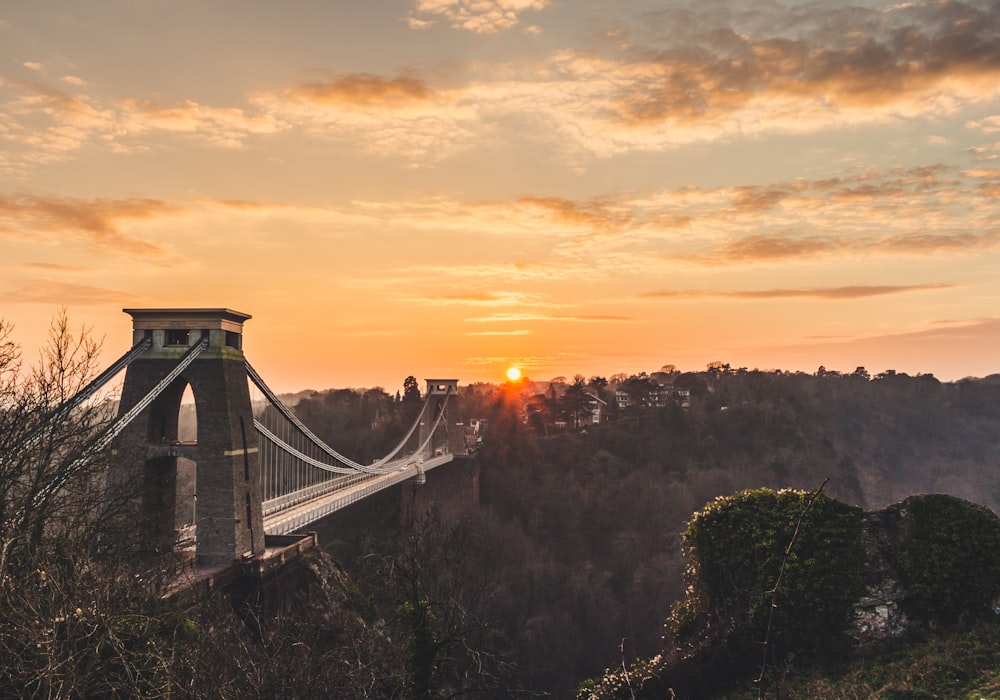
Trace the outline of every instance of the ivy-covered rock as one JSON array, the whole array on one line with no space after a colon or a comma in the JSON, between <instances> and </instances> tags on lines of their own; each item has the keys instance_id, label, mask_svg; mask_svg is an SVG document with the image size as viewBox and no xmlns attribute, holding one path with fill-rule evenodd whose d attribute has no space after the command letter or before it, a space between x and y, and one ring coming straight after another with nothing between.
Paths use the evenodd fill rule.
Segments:
<instances>
[{"instance_id":1,"label":"ivy-covered rock","mask_svg":"<svg viewBox=\"0 0 1000 700\"><path fill-rule=\"evenodd\" d=\"M862 510L821 494L789 490L754 489L715 499L693 515L681 537L686 560L687 595L674 606L666 627L671 644L660 657L634 664L627 670L607 671L603 678L580 686L577 699L665 697L706 697L736 682L753 680L761 668L766 640L769 668L791 656L808 657L843 649L848 639L847 632L854 613L854 604L864 589Z\"/></svg>"},{"instance_id":2,"label":"ivy-covered rock","mask_svg":"<svg viewBox=\"0 0 1000 700\"><path fill-rule=\"evenodd\" d=\"M803 491L755 489L716 499L692 517L682 537L687 563L688 599L676 609L670 623L680 640L698 629L690 629L690 615L710 615L752 642L762 642L765 638L781 652L809 653L828 649L840 643L853 614L853 605L862 590L864 553L861 542L862 510L821 494L817 496ZM784 571L774 599L776 608L771 619L772 595L784 562Z\"/></svg>"},{"instance_id":3,"label":"ivy-covered rock","mask_svg":"<svg viewBox=\"0 0 1000 700\"><path fill-rule=\"evenodd\" d=\"M990 603L1000 592L1000 519L988 509L956 497L940 494L910 496L895 507L900 515L900 539L890 551L891 563L898 572L905 592L903 605L914 617L931 622L951 622L964 617L980 617L990 613Z\"/></svg>"}]
</instances>

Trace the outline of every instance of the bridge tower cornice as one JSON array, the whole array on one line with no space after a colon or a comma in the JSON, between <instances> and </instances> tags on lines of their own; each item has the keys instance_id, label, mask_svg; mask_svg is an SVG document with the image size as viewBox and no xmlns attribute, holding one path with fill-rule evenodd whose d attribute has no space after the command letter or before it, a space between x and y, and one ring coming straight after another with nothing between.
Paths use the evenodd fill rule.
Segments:
<instances>
[{"instance_id":1,"label":"bridge tower cornice","mask_svg":"<svg viewBox=\"0 0 1000 700\"><path fill-rule=\"evenodd\" d=\"M209 339L208 351L203 358L216 358L243 359L242 350L243 323L253 317L248 314L226 308L126 308L122 310L133 317L133 345L148 337L152 341L147 356L175 360L181 357L187 350L205 337Z\"/></svg>"}]
</instances>

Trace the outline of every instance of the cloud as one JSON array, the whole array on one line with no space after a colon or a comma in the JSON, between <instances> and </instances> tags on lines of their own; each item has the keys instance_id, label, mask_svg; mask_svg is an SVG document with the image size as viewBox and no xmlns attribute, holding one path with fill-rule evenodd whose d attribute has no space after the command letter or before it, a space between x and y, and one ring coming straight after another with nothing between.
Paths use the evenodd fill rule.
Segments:
<instances>
[{"instance_id":1,"label":"cloud","mask_svg":"<svg viewBox=\"0 0 1000 700\"><path fill-rule=\"evenodd\" d=\"M615 210L603 203L596 201L579 202L562 198L523 197L511 203L511 209L531 212L529 216L542 218L548 221L548 228L566 228L577 231L586 231L590 233L614 233L620 231L631 223L631 219L627 211Z\"/></svg>"},{"instance_id":2,"label":"cloud","mask_svg":"<svg viewBox=\"0 0 1000 700\"><path fill-rule=\"evenodd\" d=\"M577 365L584 355L575 353L561 353L553 355L523 355L514 357L510 356L472 356L464 358L461 362L461 366L476 367L494 366L507 368L513 361L523 369L528 368L532 371Z\"/></svg>"},{"instance_id":3,"label":"cloud","mask_svg":"<svg viewBox=\"0 0 1000 700\"><path fill-rule=\"evenodd\" d=\"M1000 133L1000 115L994 115L978 120L973 120L966 122L965 126L971 129L980 131L987 134L996 133Z\"/></svg>"},{"instance_id":4,"label":"cloud","mask_svg":"<svg viewBox=\"0 0 1000 700\"><path fill-rule=\"evenodd\" d=\"M644 90L634 90L622 100L622 116L635 122L658 121L676 114L688 119L723 114L734 109L752 109L752 103L762 99L774 104L799 102L833 115L836 110L895 107L922 112L930 107L938 90L970 100L1000 71L1000 10L993 4L950 2L897 5L884 10L853 8L781 7L780 12L792 15L776 26L787 28L784 36L754 27L760 33L749 37L725 26L707 27L684 42L678 42L652 55L646 65L655 77Z\"/></svg>"},{"instance_id":5,"label":"cloud","mask_svg":"<svg viewBox=\"0 0 1000 700\"><path fill-rule=\"evenodd\" d=\"M590 157L603 158L634 151L661 151L681 145L747 138L773 133L807 133L946 116L970 105L982 105L1000 94L1000 6L964 2L901 4L884 9L763 6L739 14L692 8L641 15L643 26L612 32L613 38L591 49L571 48L521 61L469 64L471 79L442 89L413 74L391 77L366 74L348 74L254 97L255 104L266 112L319 133L336 128L353 137L369 152L435 161L497 136L514 142L529 133L535 145L543 141L552 155L582 170ZM436 18L471 31L492 32L512 26L524 12L544 9L545 0L417 0L410 25L424 29ZM968 123L969 129L999 129L996 116ZM767 206L770 200L746 199L745 206ZM440 129L452 129L456 138L447 142ZM414 143L398 135L410 132Z\"/></svg>"},{"instance_id":6,"label":"cloud","mask_svg":"<svg viewBox=\"0 0 1000 700\"><path fill-rule=\"evenodd\" d=\"M104 306L146 302L144 298L117 290L43 278L28 279L17 288L4 290L3 297L8 303L27 303L53 305L65 304L70 299L75 306Z\"/></svg>"},{"instance_id":7,"label":"cloud","mask_svg":"<svg viewBox=\"0 0 1000 700\"><path fill-rule=\"evenodd\" d=\"M166 105L143 99L129 98L121 102L118 117L122 136L134 136L151 133L169 133L184 134L223 148L242 148L248 136L275 133L283 128L281 121L268 115L250 116L243 109L231 108L213 108L187 100Z\"/></svg>"},{"instance_id":8,"label":"cloud","mask_svg":"<svg viewBox=\"0 0 1000 700\"><path fill-rule=\"evenodd\" d=\"M706 265L723 265L777 262L836 254L854 256L878 253L889 255L901 253L915 255L971 252L995 247L1000 239L1000 235L996 231L979 234L910 232L898 235L865 237L821 238L802 237L794 233L780 234L755 234L733 239L693 254L670 256L674 260Z\"/></svg>"},{"instance_id":9,"label":"cloud","mask_svg":"<svg viewBox=\"0 0 1000 700\"><path fill-rule=\"evenodd\" d=\"M629 317L617 315L568 315L513 312L509 313L499 313L488 316L467 318L466 321L478 323L497 322L543 321L597 323L598 322L621 322L634 320Z\"/></svg>"},{"instance_id":10,"label":"cloud","mask_svg":"<svg viewBox=\"0 0 1000 700\"><path fill-rule=\"evenodd\" d=\"M478 264L426 265L418 267L406 268L399 271L401 275L408 275L426 277L433 279L451 278L466 279L498 279L507 282L522 282L544 280L578 279L581 275L586 274L591 267L585 264L572 264L556 258L543 261L482 263Z\"/></svg>"},{"instance_id":11,"label":"cloud","mask_svg":"<svg viewBox=\"0 0 1000 700\"><path fill-rule=\"evenodd\" d=\"M145 150L146 146L142 141L166 134L179 135L215 147L242 148L249 136L276 133L287 126L272 114L253 114L242 108L210 107L186 99L164 104L145 99L130 98L109 102L81 93L72 94L62 89L34 81L0 80L0 87L6 88L0 99L0 139L8 144L6 157L0 160L0 171L22 175L38 165L66 160L85 146L102 147L117 153ZM65 76L60 81L80 90L91 85L81 77Z\"/></svg>"},{"instance_id":12,"label":"cloud","mask_svg":"<svg viewBox=\"0 0 1000 700\"><path fill-rule=\"evenodd\" d=\"M461 305L494 306L516 305L520 306L529 305L538 305L538 301L535 296L524 292L481 292L479 293L466 293L446 294L414 299L420 303L432 303L448 305L456 304Z\"/></svg>"},{"instance_id":13,"label":"cloud","mask_svg":"<svg viewBox=\"0 0 1000 700\"><path fill-rule=\"evenodd\" d=\"M71 95L64 91L33 81L8 80L6 85L18 91L19 95L6 104L6 109L13 117L21 117L35 113L46 116L53 121L65 125L70 125L86 129L108 128L114 121L113 113L85 97Z\"/></svg>"},{"instance_id":14,"label":"cloud","mask_svg":"<svg viewBox=\"0 0 1000 700\"><path fill-rule=\"evenodd\" d=\"M287 90L287 94L293 98L318 104L342 104L371 109L390 109L428 100L433 96L433 92L425 81L419 78L410 76L400 76L390 78L369 74L348 74L326 82L301 83Z\"/></svg>"},{"instance_id":15,"label":"cloud","mask_svg":"<svg viewBox=\"0 0 1000 700\"><path fill-rule=\"evenodd\" d=\"M466 332L465 335L470 336L523 336L532 334L533 331L522 329L517 330L491 331L474 331Z\"/></svg>"},{"instance_id":16,"label":"cloud","mask_svg":"<svg viewBox=\"0 0 1000 700\"><path fill-rule=\"evenodd\" d=\"M456 70L446 88L410 71L392 76L352 72L246 95L244 103L230 106L208 105L183 98L155 101L139 96L113 101L86 94L89 83L83 76L62 76L59 85L77 90L72 94L38 82L9 80L2 85L12 96L0 103L0 138L12 144L0 167L13 173L68 157L85 144L122 152L147 148L165 133L217 148L244 148L250 138L294 130L379 156L403 158L412 167L427 166L485 143L510 145L528 140L571 168L583 171L591 160L632 152L657 152L688 144L750 139L773 133L810 133L875 124L900 124L921 118L941 119L971 105L982 105L1000 95L1000 6L993 2L950 2L904 3L882 8L800 5L758 5L749 10L722 12L713 4L636 14L632 27L624 23L591 49L573 48L506 62L467 64L464 83ZM550 0L415 0L409 23L422 28L438 20L475 33L499 32L518 24L526 13L544 11ZM766 211L780 203L788 192L754 190L734 204L750 211ZM989 133L1000 130L1000 115L967 121L967 128Z\"/></svg>"},{"instance_id":17,"label":"cloud","mask_svg":"<svg viewBox=\"0 0 1000 700\"><path fill-rule=\"evenodd\" d=\"M852 300L882 296L936 290L954 289L957 285L942 283L930 283L915 285L861 285L821 288L752 290L742 291L714 291L668 290L645 292L638 296L644 299L704 299L719 298L741 300L795 299Z\"/></svg>"},{"instance_id":18,"label":"cloud","mask_svg":"<svg viewBox=\"0 0 1000 700\"><path fill-rule=\"evenodd\" d=\"M434 90L422 79L414 75L400 75L392 78L368 74L345 74L320 82L299 83L283 90L254 93L249 99L255 108L272 119L292 125L312 135L345 144L375 155L407 158L413 166L433 163L471 146L490 129L483 123L477 106L457 90Z\"/></svg>"},{"instance_id":19,"label":"cloud","mask_svg":"<svg viewBox=\"0 0 1000 700\"><path fill-rule=\"evenodd\" d=\"M539 11L550 5L550 0L416 0L414 12L419 15L442 18L455 28L481 34L493 34L509 29L518 23L521 14L530 11ZM414 28L424 28L429 22L418 17L410 17L410 26Z\"/></svg>"},{"instance_id":20,"label":"cloud","mask_svg":"<svg viewBox=\"0 0 1000 700\"><path fill-rule=\"evenodd\" d=\"M505 66L500 79L469 84L461 90L486 115L529 117L546 129L554 147L568 159L582 164L581 149L591 156L607 157L632 151L659 151L686 144L750 138L771 133L808 133L876 124L890 125L917 118L951 115L965 106L983 104L1000 94L1000 7L948 1L935 10L911 4L884 9L762 6L750 11L722 15L712 6L641 15L646 26L615 33L615 39L590 50L575 48L554 52L539 62Z\"/></svg>"},{"instance_id":21,"label":"cloud","mask_svg":"<svg viewBox=\"0 0 1000 700\"><path fill-rule=\"evenodd\" d=\"M24 263L19 266L27 269L44 271L49 272L84 272L90 269L82 266L69 265L45 262L35 262L33 261Z\"/></svg>"},{"instance_id":22,"label":"cloud","mask_svg":"<svg viewBox=\"0 0 1000 700\"><path fill-rule=\"evenodd\" d=\"M583 236L614 235L627 230L636 223L628 206L623 206L620 200L599 198L576 200L559 197L538 197L524 196L507 200L477 201L471 202L449 197L427 197L416 200L376 201L360 201L353 203L358 209L382 221L423 230L474 231L492 235L542 237L554 239L567 239ZM532 271L533 262L513 263L516 275Z\"/></svg>"},{"instance_id":23,"label":"cloud","mask_svg":"<svg viewBox=\"0 0 1000 700\"><path fill-rule=\"evenodd\" d=\"M764 261L773 261L810 256L845 248L845 244L829 238L803 238L792 235L754 234L731 240L708 252L695 255L688 259L708 263Z\"/></svg>"},{"instance_id":24,"label":"cloud","mask_svg":"<svg viewBox=\"0 0 1000 700\"><path fill-rule=\"evenodd\" d=\"M435 22L432 20L422 20L411 16L406 19L408 25L411 29L420 30L428 29L434 26Z\"/></svg>"},{"instance_id":25,"label":"cloud","mask_svg":"<svg viewBox=\"0 0 1000 700\"><path fill-rule=\"evenodd\" d=\"M83 79L76 76L70 75L65 75L60 78L61 81L70 85L77 87L83 87L91 85L89 82Z\"/></svg>"},{"instance_id":26,"label":"cloud","mask_svg":"<svg viewBox=\"0 0 1000 700\"><path fill-rule=\"evenodd\" d=\"M97 250L118 252L168 263L171 259L166 250L158 244L125 232L124 227L128 222L148 220L176 213L178 208L163 201L153 199L89 200L65 197L22 195L6 196L0 195L0 235L31 240L42 238L77 241Z\"/></svg>"},{"instance_id":27,"label":"cloud","mask_svg":"<svg viewBox=\"0 0 1000 700\"><path fill-rule=\"evenodd\" d=\"M966 233L944 234L922 233L888 237L876 242L874 247L890 252L898 252L918 254L970 251L994 247L1000 238L998 232L994 231L980 234Z\"/></svg>"},{"instance_id":28,"label":"cloud","mask_svg":"<svg viewBox=\"0 0 1000 700\"><path fill-rule=\"evenodd\" d=\"M704 265L727 265L837 257L950 254L955 255L995 248L1000 241L1000 231L994 221L997 180L989 170L977 169L956 172L939 164L916 167L851 172L829 179L707 189L683 188L648 193L645 197L608 206L631 206L633 224L625 233L641 232L647 236L655 235L665 243L663 255L666 260ZM661 223L665 219L681 222L686 237L683 241Z\"/></svg>"},{"instance_id":29,"label":"cloud","mask_svg":"<svg viewBox=\"0 0 1000 700\"><path fill-rule=\"evenodd\" d=\"M974 168L963 171L963 175L973 178L990 179L995 179L1000 178L1000 169L979 167L981 168Z\"/></svg>"}]
</instances>

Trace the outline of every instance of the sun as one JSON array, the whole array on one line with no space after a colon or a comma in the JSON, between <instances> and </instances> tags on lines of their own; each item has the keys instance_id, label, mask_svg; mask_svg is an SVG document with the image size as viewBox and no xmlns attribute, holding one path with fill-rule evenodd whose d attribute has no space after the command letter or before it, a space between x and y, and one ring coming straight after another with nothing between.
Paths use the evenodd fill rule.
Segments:
<instances>
[{"instance_id":1,"label":"sun","mask_svg":"<svg viewBox=\"0 0 1000 700\"><path fill-rule=\"evenodd\" d=\"M515 382L521 378L521 370L517 367L510 367L506 372L507 379L510 381Z\"/></svg>"}]
</instances>

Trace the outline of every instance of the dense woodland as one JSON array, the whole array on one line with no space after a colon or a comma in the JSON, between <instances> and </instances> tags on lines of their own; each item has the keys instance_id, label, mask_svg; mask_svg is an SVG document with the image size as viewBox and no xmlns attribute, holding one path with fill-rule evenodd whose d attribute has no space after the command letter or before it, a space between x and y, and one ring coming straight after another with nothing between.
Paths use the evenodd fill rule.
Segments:
<instances>
[{"instance_id":1,"label":"dense woodland","mask_svg":"<svg viewBox=\"0 0 1000 700\"><path fill-rule=\"evenodd\" d=\"M574 380L553 391L546 381L463 387L461 398L465 419L480 418L488 426L481 451L482 509L459 527L477 545L465 552L467 566L497 573L487 579L489 608L481 611L512 670L513 685L568 697L579 682L627 659L658 654L671 603L684 595L680 536L690 515L718 496L758 487L816 490L826 480L826 494L870 511L916 493L949 493L998 510L1000 487L995 477L1000 461L1000 377L943 383L929 375L911 376L890 371L871 376L862 368L846 375L819 370L815 374L753 371L714 363L701 373L667 373L673 385L690 389L690 406L616 408L613 389L626 386L634 393L653 381L650 374ZM581 410L572 386L603 398L608 407L604 423L573 428L572 416ZM318 394L298 404L301 414L321 429L324 403L335 414L344 407L345 392ZM365 449L366 433L359 427L352 445L350 431L339 433L343 449ZM369 393L355 392L353 400L363 405ZM397 402L384 395L384 412Z\"/></svg>"},{"instance_id":2,"label":"dense woodland","mask_svg":"<svg viewBox=\"0 0 1000 700\"><path fill-rule=\"evenodd\" d=\"M573 697L580 683L631 660L661 653L665 623L686 593L681 538L693 513L720 496L761 487L813 491L826 481L826 495L869 511L918 492L950 493L997 511L1000 506L1000 377L943 383L928 375L815 372L811 374L735 369L718 362L692 374L662 368L673 386L689 390L689 405L617 407L614 388L641 391L653 375L577 378L553 388L529 381L461 387L462 413L485 427L475 458L481 470L481 508L457 523L432 517L417 523L387 522L312 564L317 587L288 609L265 615L220 597L181 601L160 597L173 572L161 561L133 557L129 484L116 484L122 493L98 493L111 454L87 454L86 447L102 420L98 412L52 417L52 409L93 373L97 348L84 334L74 335L63 317L53 327L53 349L38 368L26 374L8 326L0 326L0 418L0 697L452 697L456 695ZM311 392L301 397L294 410L320 437L361 462L379 455L398 440L421 405L415 380L408 378L400 395L378 389ZM600 425L581 425L585 394L601 397L608 407Z\"/></svg>"}]
</instances>

